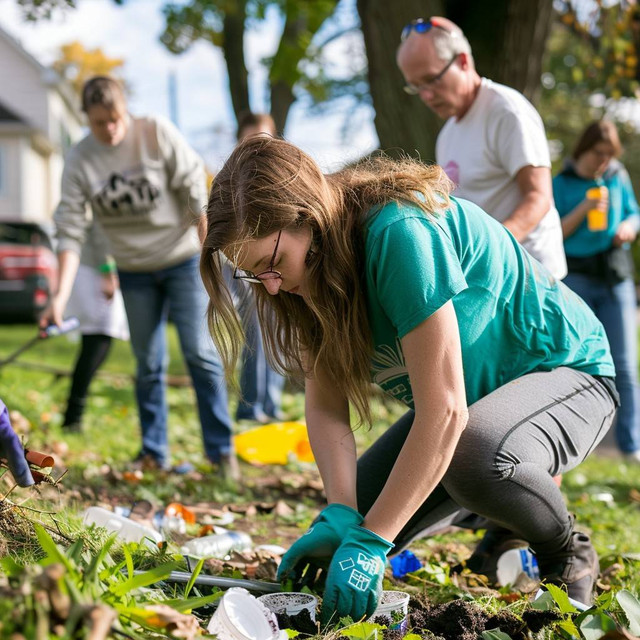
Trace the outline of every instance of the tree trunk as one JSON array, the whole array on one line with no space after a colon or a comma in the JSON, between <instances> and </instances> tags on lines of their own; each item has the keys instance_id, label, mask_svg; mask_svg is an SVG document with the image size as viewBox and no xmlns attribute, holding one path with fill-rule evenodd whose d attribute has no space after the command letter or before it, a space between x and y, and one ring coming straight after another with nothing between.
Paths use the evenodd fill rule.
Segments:
<instances>
[{"instance_id":1,"label":"tree trunk","mask_svg":"<svg viewBox=\"0 0 640 640\"><path fill-rule=\"evenodd\" d=\"M487 5L476 0L446 0L446 16L460 26L471 44L476 68L481 75L521 91L528 99L535 103L539 96L543 56L550 31L553 13L552 6L554 0L492 0L491 10L487 12Z\"/></svg>"},{"instance_id":2,"label":"tree trunk","mask_svg":"<svg viewBox=\"0 0 640 640\"><path fill-rule=\"evenodd\" d=\"M296 98L293 92L293 88L301 77L300 63L304 58L314 36L322 26L326 19L333 13L338 0L325 0L321 2L314 0L285 0L283 7L285 22L278 48L273 58L269 73L269 79L271 102L271 113L279 133L283 132L290 108Z\"/></svg>"},{"instance_id":3,"label":"tree trunk","mask_svg":"<svg viewBox=\"0 0 640 640\"><path fill-rule=\"evenodd\" d=\"M229 86L233 109L237 120L239 113L250 109L248 85L248 74L245 63L244 54L244 35L246 11L246 0L237 0L235 11L227 13L224 18L223 27L223 51L228 72Z\"/></svg>"},{"instance_id":4,"label":"tree trunk","mask_svg":"<svg viewBox=\"0 0 640 640\"><path fill-rule=\"evenodd\" d=\"M405 0L401 3L393 3L388 0L358 0L357 6L362 26L368 62L368 76L375 114L375 124L382 150L393 156L405 154L419 157L428 162L435 160L435 139L442 122L415 96L409 96L402 90L404 79L396 64L396 53L402 28L414 18L442 14L442 3L438 0Z\"/></svg>"},{"instance_id":5,"label":"tree trunk","mask_svg":"<svg viewBox=\"0 0 640 640\"><path fill-rule=\"evenodd\" d=\"M271 116L273 117L278 133L281 134L284 130L288 114L291 106L296 99L291 88L286 82L280 80L271 83Z\"/></svg>"},{"instance_id":6,"label":"tree trunk","mask_svg":"<svg viewBox=\"0 0 640 640\"><path fill-rule=\"evenodd\" d=\"M535 105L540 98L542 65L546 45L551 29L553 14L552 0L511 0L508 4L507 16L504 39L504 50L498 61L495 79L522 92Z\"/></svg>"}]
</instances>

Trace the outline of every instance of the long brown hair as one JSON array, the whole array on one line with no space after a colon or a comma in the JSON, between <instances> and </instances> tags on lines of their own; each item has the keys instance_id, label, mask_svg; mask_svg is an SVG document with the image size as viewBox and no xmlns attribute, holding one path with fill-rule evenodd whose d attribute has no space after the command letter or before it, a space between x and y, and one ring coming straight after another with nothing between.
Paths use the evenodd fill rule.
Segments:
<instances>
[{"instance_id":1,"label":"long brown hair","mask_svg":"<svg viewBox=\"0 0 640 640\"><path fill-rule=\"evenodd\" d=\"M261 285L254 285L259 318L268 357L277 369L299 378L311 375L319 369L323 370L354 406L361 420L370 423L369 396L372 344L361 278L363 274L363 223L373 207L393 201L412 203L431 215L447 206L451 184L441 168L406 159L397 161L382 157L369 159L331 175L324 175L314 161L297 147L283 140L262 136L247 138L238 145L214 180L207 209L207 227L200 263L201 274L210 299L208 307L209 328L220 353L228 379L232 381L242 344L242 327L225 280L225 253L235 265L239 250L245 242L267 236L282 229L307 225L311 228L313 255L307 263L307 294L305 298L284 292L271 296Z\"/></svg>"},{"instance_id":2,"label":"long brown hair","mask_svg":"<svg viewBox=\"0 0 640 640\"><path fill-rule=\"evenodd\" d=\"M585 153L601 142L606 142L612 145L615 157L619 157L623 150L616 126L612 121L605 120L591 122L585 129L576 143L572 153L573 160L577 160Z\"/></svg>"}]
</instances>

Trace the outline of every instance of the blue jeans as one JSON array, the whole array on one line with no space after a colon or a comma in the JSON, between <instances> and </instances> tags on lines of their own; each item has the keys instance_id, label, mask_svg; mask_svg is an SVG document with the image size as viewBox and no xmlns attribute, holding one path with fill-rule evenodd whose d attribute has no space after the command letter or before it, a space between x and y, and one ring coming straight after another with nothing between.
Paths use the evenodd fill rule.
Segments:
<instances>
[{"instance_id":1,"label":"blue jeans","mask_svg":"<svg viewBox=\"0 0 640 640\"><path fill-rule=\"evenodd\" d=\"M166 344L166 325L169 317L176 326L183 354L192 379L196 395L205 451L208 458L215 463L232 450L231 429L226 385L222 366L206 326L207 297L199 273L198 256L171 267L151 272L133 272L119 271L119 279L129 323L132 346L137 363L136 392L142 432L142 454L150 454L161 464L166 464L168 457L166 378L168 359Z\"/></svg>"},{"instance_id":2,"label":"blue jeans","mask_svg":"<svg viewBox=\"0 0 640 640\"><path fill-rule=\"evenodd\" d=\"M614 285L610 285L603 281L589 276L577 273L569 273L563 282L581 297L592 309L605 328L616 370L616 385L620 395L621 405L618 411L615 432L618 447L624 452L633 452L640 449L640 420L637 383L637 344L636 295L634 283L631 279L624 280Z\"/></svg>"},{"instance_id":3,"label":"blue jeans","mask_svg":"<svg viewBox=\"0 0 640 640\"><path fill-rule=\"evenodd\" d=\"M280 412L280 407L284 378L272 369L267 362L262 340L255 304L249 315L244 321L244 327L246 342L242 356L242 366L240 382L241 395L236 414L236 419L259 419L264 416L271 417L277 417ZM253 302L253 295L247 303Z\"/></svg>"}]
</instances>

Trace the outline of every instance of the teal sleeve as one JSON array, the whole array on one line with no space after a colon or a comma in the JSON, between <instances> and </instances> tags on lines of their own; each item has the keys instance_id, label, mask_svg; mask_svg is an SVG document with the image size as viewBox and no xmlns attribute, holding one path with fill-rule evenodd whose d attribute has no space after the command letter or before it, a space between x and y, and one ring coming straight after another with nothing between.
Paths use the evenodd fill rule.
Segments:
<instances>
[{"instance_id":1,"label":"teal sleeve","mask_svg":"<svg viewBox=\"0 0 640 640\"><path fill-rule=\"evenodd\" d=\"M634 193L632 184L628 172L623 169L620 175L620 179L622 190L622 196L623 212L622 219L632 224L636 232L640 229L640 209Z\"/></svg>"},{"instance_id":2,"label":"teal sleeve","mask_svg":"<svg viewBox=\"0 0 640 640\"><path fill-rule=\"evenodd\" d=\"M448 229L433 217L421 216L403 218L394 222L383 229L378 236L368 257L375 289L379 304L397 331L398 337L402 338L461 291L467 287L460 260Z\"/></svg>"}]
</instances>

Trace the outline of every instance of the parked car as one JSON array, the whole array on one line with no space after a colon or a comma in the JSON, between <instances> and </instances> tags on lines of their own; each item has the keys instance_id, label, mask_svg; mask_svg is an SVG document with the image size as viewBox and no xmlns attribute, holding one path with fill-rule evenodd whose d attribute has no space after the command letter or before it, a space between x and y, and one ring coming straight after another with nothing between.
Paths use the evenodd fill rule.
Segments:
<instances>
[{"instance_id":1,"label":"parked car","mask_svg":"<svg viewBox=\"0 0 640 640\"><path fill-rule=\"evenodd\" d=\"M51 239L44 227L39 224L28 222L0 221L0 322L35 321L49 303L50 298L57 286L57 260L52 247Z\"/></svg>"}]
</instances>

